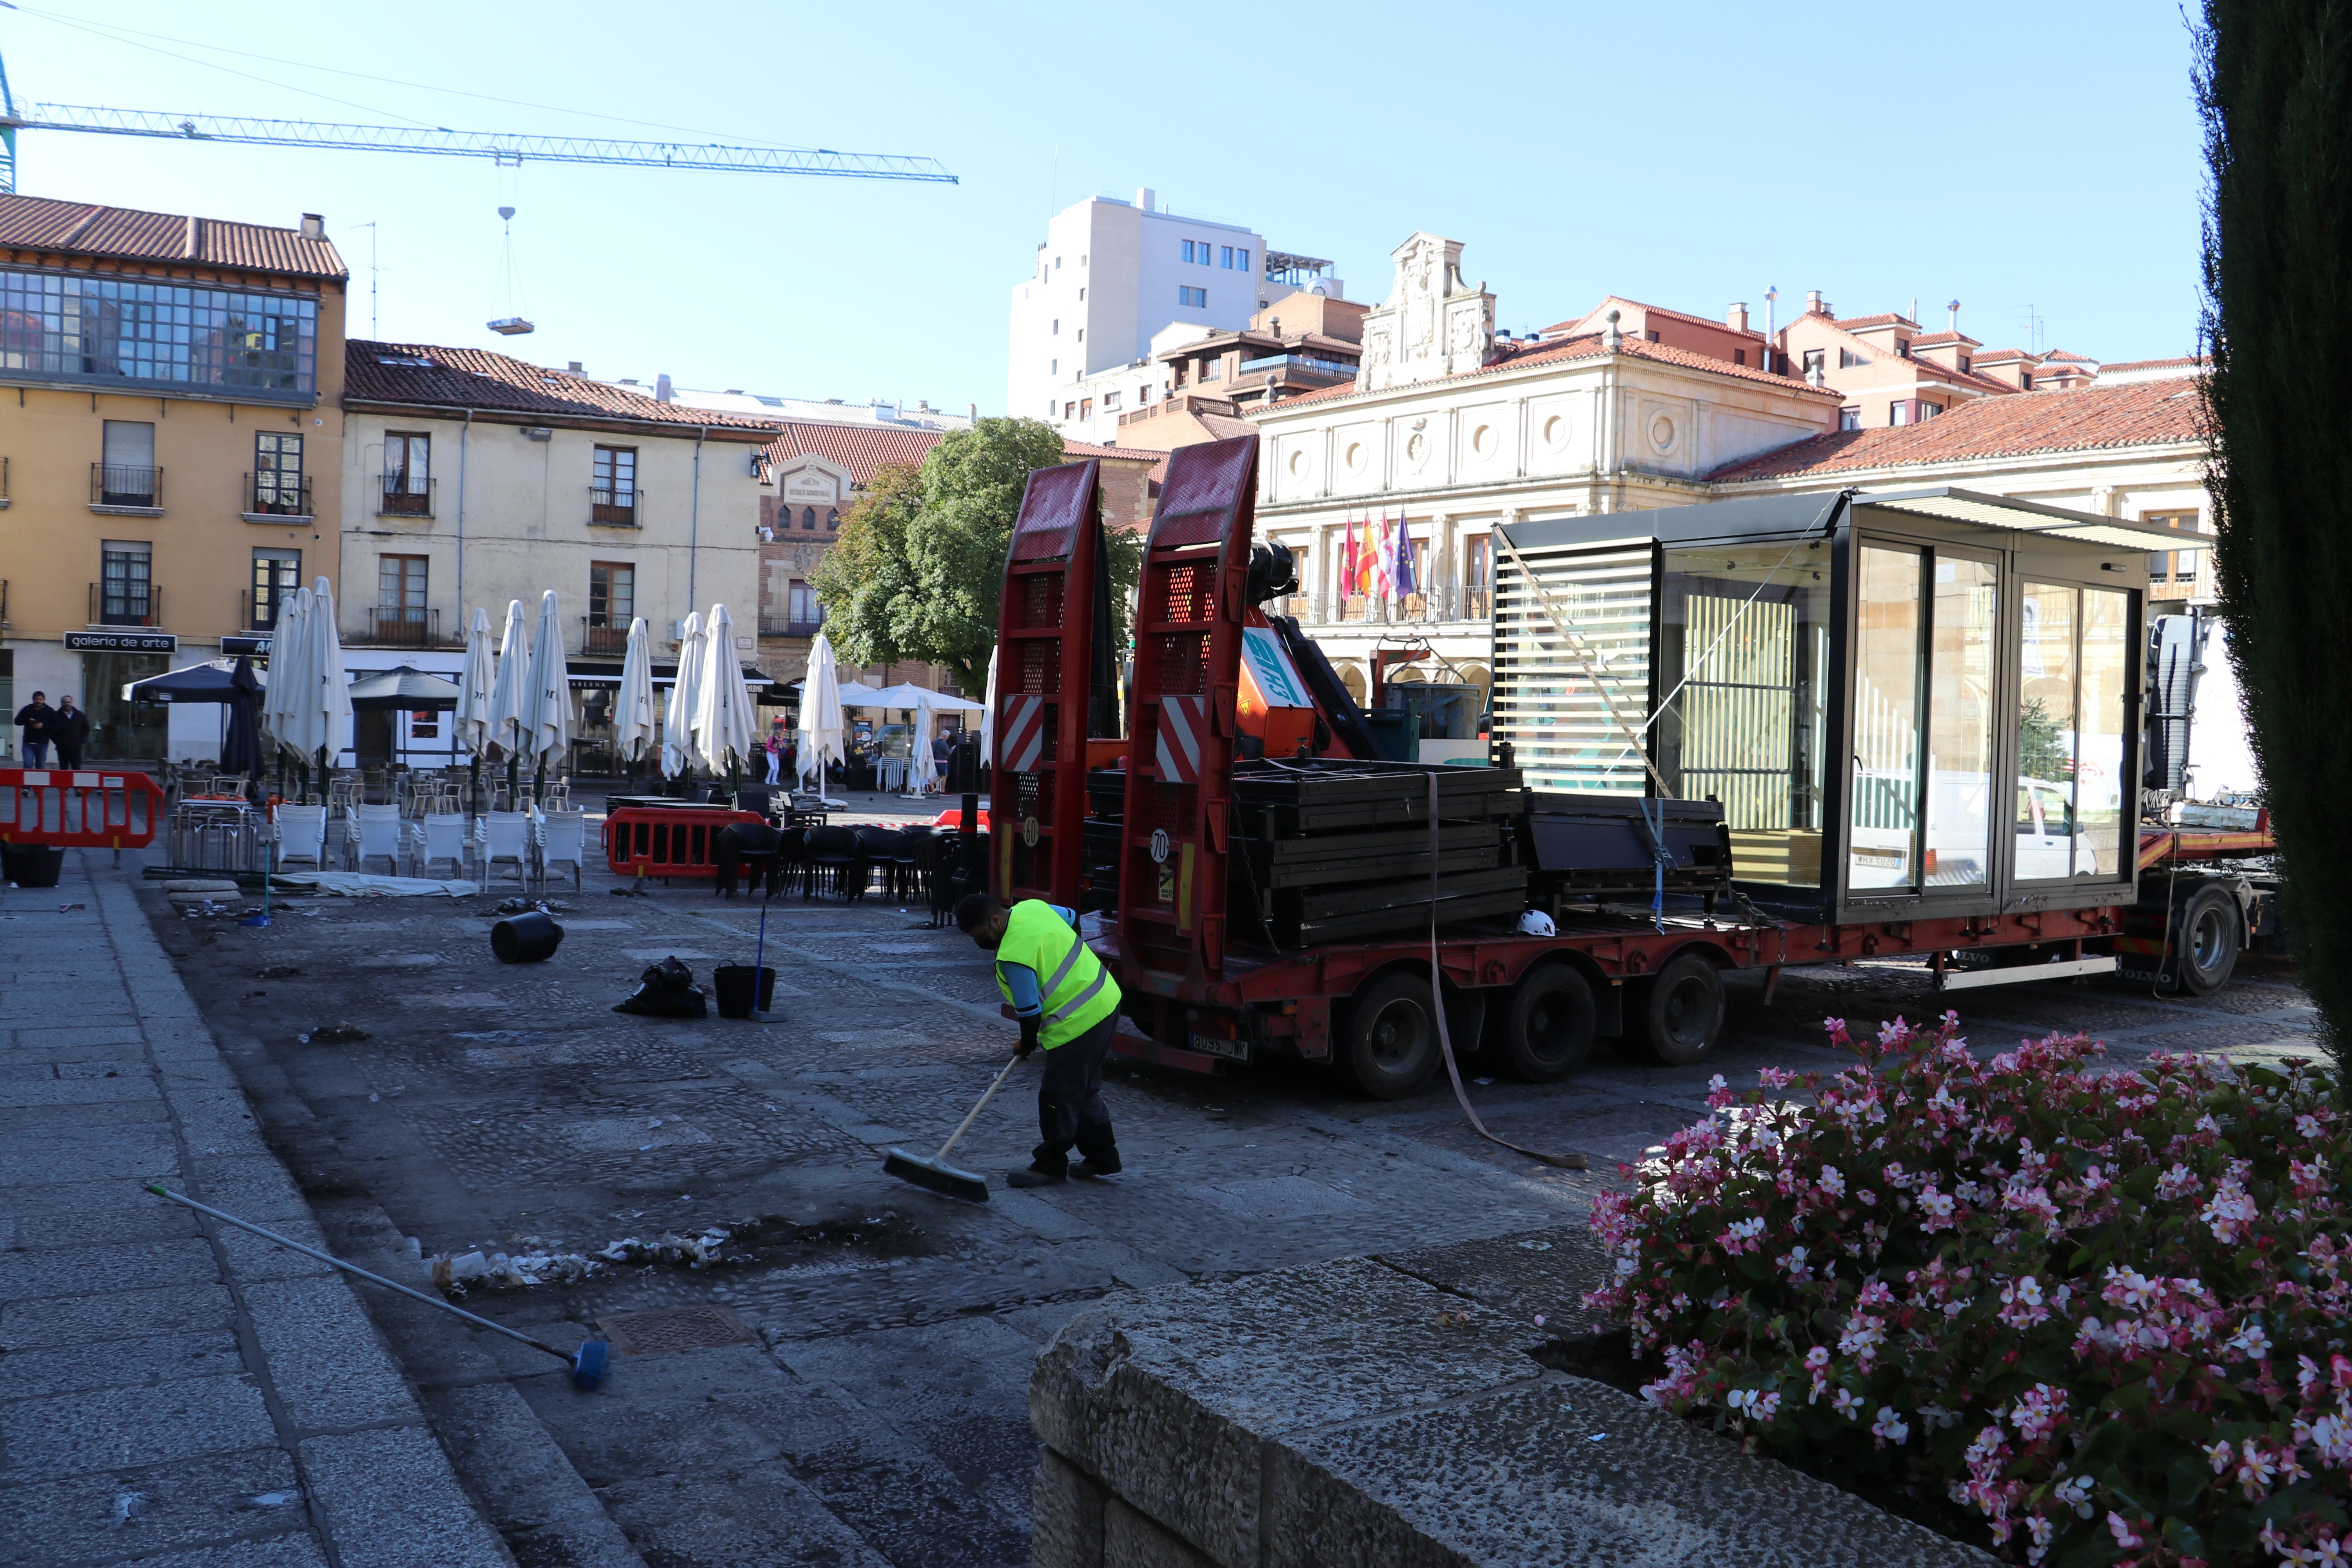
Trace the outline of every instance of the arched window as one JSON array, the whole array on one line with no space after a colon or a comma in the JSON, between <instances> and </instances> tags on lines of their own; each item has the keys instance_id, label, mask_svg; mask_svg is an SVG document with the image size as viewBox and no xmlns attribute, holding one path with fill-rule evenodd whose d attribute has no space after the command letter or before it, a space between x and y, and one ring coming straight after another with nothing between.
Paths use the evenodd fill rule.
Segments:
<instances>
[{"instance_id":1,"label":"arched window","mask_svg":"<svg viewBox=\"0 0 2352 1568\"><path fill-rule=\"evenodd\" d=\"M816 526L815 511L814 507L803 508L803 530L814 531Z\"/></svg>"},{"instance_id":2,"label":"arched window","mask_svg":"<svg viewBox=\"0 0 2352 1568\"><path fill-rule=\"evenodd\" d=\"M837 531L839 517L838 509L828 509L826 521L826 530L831 531Z\"/></svg>"}]
</instances>

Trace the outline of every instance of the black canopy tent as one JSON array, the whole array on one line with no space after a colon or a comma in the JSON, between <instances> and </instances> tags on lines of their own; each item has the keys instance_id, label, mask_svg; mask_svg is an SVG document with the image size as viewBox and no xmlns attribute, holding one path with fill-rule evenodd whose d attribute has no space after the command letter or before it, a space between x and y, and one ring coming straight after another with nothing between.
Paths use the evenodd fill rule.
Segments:
<instances>
[{"instance_id":1,"label":"black canopy tent","mask_svg":"<svg viewBox=\"0 0 2352 1568\"><path fill-rule=\"evenodd\" d=\"M352 679L347 689L353 712L449 711L457 708L461 689L452 681L404 665ZM400 752L404 760L404 744Z\"/></svg>"}]
</instances>

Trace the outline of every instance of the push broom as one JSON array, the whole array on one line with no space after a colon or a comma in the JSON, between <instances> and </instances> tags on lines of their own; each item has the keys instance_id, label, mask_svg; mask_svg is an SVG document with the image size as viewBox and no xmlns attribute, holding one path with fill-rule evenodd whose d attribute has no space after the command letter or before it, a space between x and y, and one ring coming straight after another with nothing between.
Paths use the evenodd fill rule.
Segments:
<instances>
[{"instance_id":1,"label":"push broom","mask_svg":"<svg viewBox=\"0 0 2352 1568\"><path fill-rule=\"evenodd\" d=\"M942 1144L935 1156L914 1155L896 1147L889 1150L884 1167L885 1173L941 1194L979 1203L989 1201L989 1189L985 1179L979 1174L947 1164L945 1157L1023 1059L1017 1055L1009 1059L974 1107Z\"/></svg>"},{"instance_id":2,"label":"push broom","mask_svg":"<svg viewBox=\"0 0 2352 1568\"><path fill-rule=\"evenodd\" d=\"M467 1312L451 1303L376 1274L154 1184L147 1184L145 1191L205 1214L373 1283L457 1316L479 1328L490 1330L565 1362L571 1368L571 1381L583 1390L593 1390L602 1383L608 1371L610 1350L607 1341L584 1340L576 1352L569 1353L509 1327Z\"/></svg>"}]
</instances>

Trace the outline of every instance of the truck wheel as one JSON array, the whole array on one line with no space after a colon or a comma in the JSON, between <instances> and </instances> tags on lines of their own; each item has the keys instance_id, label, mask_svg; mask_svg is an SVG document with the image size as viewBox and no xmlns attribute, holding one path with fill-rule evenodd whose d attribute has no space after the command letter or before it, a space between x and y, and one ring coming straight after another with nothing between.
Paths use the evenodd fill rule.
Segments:
<instances>
[{"instance_id":1,"label":"truck wheel","mask_svg":"<svg viewBox=\"0 0 2352 1568\"><path fill-rule=\"evenodd\" d=\"M1634 998L1629 1028L1662 1064L1679 1067L1696 1065L1712 1056L1719 1043L1725 1013L1724 988L1715 967L1701 953L1687 952L1669 961Z\"/></svg>"},{"instance_id":2,"label":"truck wheel","mask_svg":"<svg viewBox=\"0 0 2352 1568\"><path fill-rule=\"evenodd\" d=\"M1534 970L1513 991L1504 1023L1501 1047L1512 1074L1532 1084L1553 1081L1568 1075L1584 1057L1595 1034L1596 1008L1591 986L1580 972L1564 964L1551 963Z\"/></svg>"},{"instance_id":3,"label":"truck wheel","mask_svg":"<svg viewBox=\"0 0 2352 1568\"><path fill-rule=\"evenodd\" d=\"M1360 1090L1375 1099L1393 1101L1418 1093L1441 1064L1431 992L1426 980L1401 971L1379 978L1353 998L1342 1061Z\"/></svg>"},{"instance_id":4,"label":"truck wheel","mask_svg":"<svg viewBox=\"0 0 2352 1568\"><path fill-rule=\"evenodd\" d=\"M2223 884L2209 882L2198 888L2177 914L2171 934L2172 963L2177 990L2193 995L2208 994L2226 984L2234 969L2242 941L2242 919L2236 900Z\"/></svg>"}]
</instances>

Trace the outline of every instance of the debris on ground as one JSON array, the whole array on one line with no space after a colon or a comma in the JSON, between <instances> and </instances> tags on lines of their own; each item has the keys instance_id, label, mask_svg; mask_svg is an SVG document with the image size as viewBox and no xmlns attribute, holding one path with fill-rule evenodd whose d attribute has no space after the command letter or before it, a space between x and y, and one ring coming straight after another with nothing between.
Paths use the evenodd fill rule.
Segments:
<instances>
[{"instance_id":1,"label":"debris on ground","mask_svg":"<svg viewBox=\"0 0 2352 1568\"><path fill-rule=\"evenodd\" d=\"M347 1023L316 1026L310 1031L297 1037L299 1044L339 1044L368 1039L373 1037L364 1028Z\"/></svg>"},{"instance_id":2,"label":"debris on ground","mask_svg":"<svg viewBox=\"0 0 2352 1568\"><path fill-rule=\"evenodd\" d=\"M794 1262L819 1249L858 1248L901 1256L919 1249L920 1230L894 1210L875 1215L805 1224L774 1215L705 1226L688 1234L666 1232L646 1237L627 1236L588 1253L563 1250L555 1239L531 1236L516 1238L512 1254L486 1244L457 1252L423 1257L421 1244L410 1237L411 1255L417 1256L437 1289L458 1299L471 1289L511 1290L541 1285L573 1285L631 1268L679 1267L694 1270Z\"/></svg>"},{"instance_id":3,"label":"debris on ground","mask_svg":"<svg viewBox=\"0 0 2352 1568\"><path fill-rule=\"evenodd\" d=\"M289 963L277 963L259 967L254 973L254 978L261 980L289 979L299 976L302 972L299 965Z\"/></svg>"},{"instance_id":4,"label":"debris on ground","mask_svg":"<svg viewBox=\"0 0 2352 1568\"><path fill-rule=\"evenodd\" d=\"M519 897L506 899L488 910L477 911L480 918L495 918L531 912L541 912L553 914L568 912L565 907L548 900L533 900Z\"/></svg>"}]
</instances>

